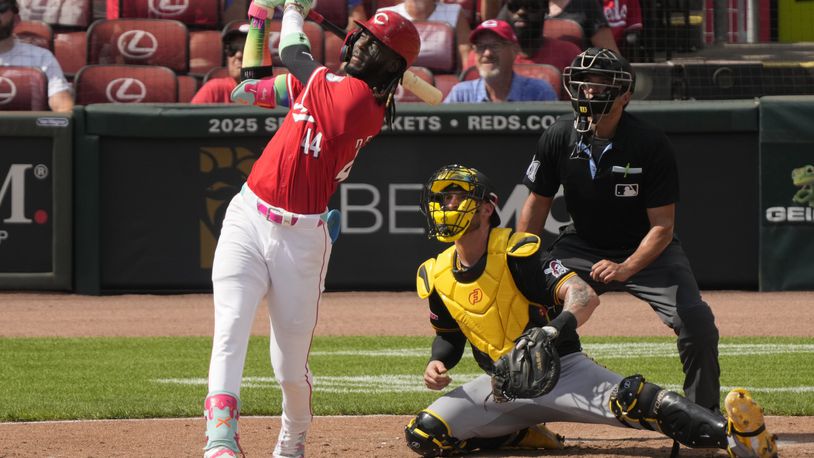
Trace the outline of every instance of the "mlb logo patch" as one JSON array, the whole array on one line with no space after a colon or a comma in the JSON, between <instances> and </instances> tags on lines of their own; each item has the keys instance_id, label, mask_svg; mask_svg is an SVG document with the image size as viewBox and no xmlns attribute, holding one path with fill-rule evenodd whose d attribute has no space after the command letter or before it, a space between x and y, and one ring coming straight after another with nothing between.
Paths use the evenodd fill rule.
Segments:
<instances>
[{"instance_id":1,"label":"mlb logo patch","mask_svg":"<svg viewBox=\"0 0 814 458\"><path fill-rule=\"evenodd\" d=\"M615 191L615 197L633 197L638 196L639 192L639 185L634 183L632 184L616 184Z\"/></svg>"}]
</instances>

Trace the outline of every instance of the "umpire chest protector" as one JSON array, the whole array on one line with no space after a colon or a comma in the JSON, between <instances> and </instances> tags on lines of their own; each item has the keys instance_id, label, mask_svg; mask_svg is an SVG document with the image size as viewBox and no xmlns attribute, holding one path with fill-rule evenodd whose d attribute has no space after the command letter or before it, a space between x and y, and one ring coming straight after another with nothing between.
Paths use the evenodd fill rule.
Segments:
<instances>
[{"instance_id":1,"label":"umpire chest protector","mask_svg":"<svg viewBox=\"0 0 814 458\"><path fill-rule=\"evenodd\" d=\"M450 247L435 258L425 261L418 269L417 290L420 297L425 300L433 291L437 293L469 341L479 350L489 355L492 360L496 360L513 347L515 339L523 332L529 321L529 301L518 289L507 264L508 257L529 257L539 249L541 238L529 233L513 233L509 228L495 228L490 232L485 269L477 279L469 283L459 282L454 276L453 269L455 257L455 246Z\"/></svg>"}]
</instances>

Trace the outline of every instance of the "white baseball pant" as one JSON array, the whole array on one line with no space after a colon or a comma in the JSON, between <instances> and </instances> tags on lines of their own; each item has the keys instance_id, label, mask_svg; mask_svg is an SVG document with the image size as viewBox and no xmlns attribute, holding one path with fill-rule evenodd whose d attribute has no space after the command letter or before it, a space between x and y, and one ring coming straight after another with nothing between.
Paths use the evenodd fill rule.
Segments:
<instances>
[{"instance_id":1,"label":"white baseball pant","mask_svg":"<svg viewBox=\"0 0 814 458\"><path fill-rule=\"evenodd\" d=\"M331 250L331 244L323 215L296 215L273 219L287 221L283 223L271 222L258 211L258 199L246 185L243 191L232 199L227 210L215 253L212 278L213 282L215 322L208 386L209 392L224 391L239 395L250 332L258 303L268 294L268 312L270 323L270 354L276 380L281 385L283 400L282 426L289 432L296 434L308 430L312 417L311 403L312 377L307 360L317 319L317 312Z\"/></svg>"}]
</instances>

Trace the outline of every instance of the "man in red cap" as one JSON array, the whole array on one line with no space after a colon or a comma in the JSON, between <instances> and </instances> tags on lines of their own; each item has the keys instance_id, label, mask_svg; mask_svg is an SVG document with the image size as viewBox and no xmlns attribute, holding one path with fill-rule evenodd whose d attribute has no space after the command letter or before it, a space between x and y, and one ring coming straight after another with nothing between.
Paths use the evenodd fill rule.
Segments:
<instances>
[{"instance_id":1,"label":"man in red cap","mask_svg":"<svg viewBox=\"0 0 814 458\"><path fill-rule=\"evenodd\" d=\"M550 84L544 80L525 77L517 74L513 70L513 64L520 50L518 40L512 28L507 22L500 20L487 20L480 24L470 35L470 41L473 45L476 56L475 64L479 74L479 79L464 81L453 86L443 103L466 103L528 101L552 101L558 99L557 94Z\"/></svg>"},{"instance_id":2,"label":"man in red cap","mask_svg":"<svg viewBox=\"0 0 814 458\"><path fill-rule=\"evenodd\" d=\"M347 35L342 57L347 75L335 74L314 60L302 25L311 7L311 0L285 0L278 53L290 74L263 79L270 71L254 53L244 52L243 75L252 74L261 79L244 79L231 94L234 101L269 108L288 99L291 109L249 174L241 192L233 198L226 213L215 254L212 274L215 320L205 411L208 439L204 451L207 458L236 456L240 451L238 443L239 394L250 332L258 303L266 296L271 327L270 354L275 377L282 391L282 422L273 457L303 457L306 437L312 418L311 400L313 379L307 360L317 319L317 311L332 247L328 203L339 184L347 178L361 148L380 132L384 120L391 121L395 113L393 94L405 70L413 63L421 47L418 32L412 23L394 12L379 12ZM263 46L265 22L284 0L257 0L250 6L250 27L246 49Z\"/></svg>"}]
</instances>

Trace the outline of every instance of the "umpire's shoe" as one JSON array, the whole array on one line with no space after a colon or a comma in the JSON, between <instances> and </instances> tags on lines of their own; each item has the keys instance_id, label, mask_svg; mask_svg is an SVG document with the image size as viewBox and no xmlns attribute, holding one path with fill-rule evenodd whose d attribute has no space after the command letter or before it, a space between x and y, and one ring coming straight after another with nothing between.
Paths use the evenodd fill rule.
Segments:
<instances>
[{"instance_id":1,"label":"umpire's shoe","mask_svg":"<svg viewBox=\"0 0 814 458\"><path fill-rule=\"evenodd\" d=\"M551 431L543 422L539 424L528 428L519 432L517 437L512 440L500 448L513 449L529 450L548 449L564 449L564 437Z\"/></svg>"},{"instance_id":2,"label":"umpire's shoe","mask_svg":"<svg viewBox=\"0 0 814 458\"><path fill-rule=\"evenodd\" d=\"M762 408L752 398L749 392L742 388L735 388L726 397L724 403L728 419L727 431L729 444L728 448L730 455L735 457L778 458L778 453L776 443L776 436L772 435L766 428Z\"/></svg>"}]
</instances>

